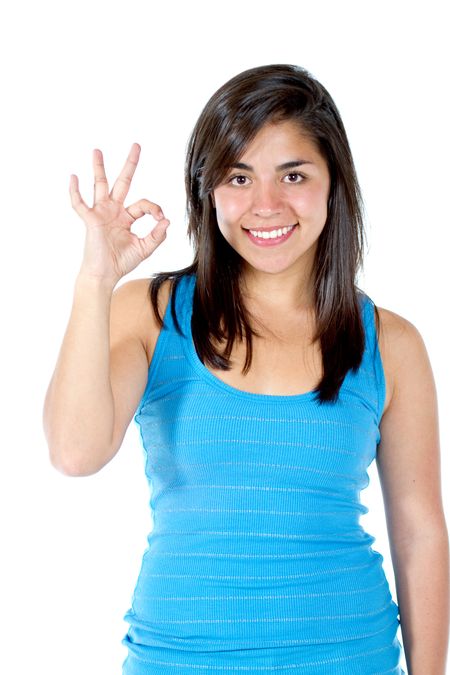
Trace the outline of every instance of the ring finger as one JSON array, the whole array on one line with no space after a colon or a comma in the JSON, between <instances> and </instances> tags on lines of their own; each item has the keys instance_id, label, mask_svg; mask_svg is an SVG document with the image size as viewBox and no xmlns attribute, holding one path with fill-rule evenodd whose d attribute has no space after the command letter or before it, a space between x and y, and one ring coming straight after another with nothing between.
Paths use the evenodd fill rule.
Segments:
<instances>
[{"instance_id":1,"label":"ring finger","mask_svg":"<svg viewBox=\"0 0 450 675\"><path fill-rule=\"evenodd\" d=\"M105 173L103 157L102 151L96 148L93 152L94 183L94 204L108 198L108 182Z\"/></svg>"}]
</instances>

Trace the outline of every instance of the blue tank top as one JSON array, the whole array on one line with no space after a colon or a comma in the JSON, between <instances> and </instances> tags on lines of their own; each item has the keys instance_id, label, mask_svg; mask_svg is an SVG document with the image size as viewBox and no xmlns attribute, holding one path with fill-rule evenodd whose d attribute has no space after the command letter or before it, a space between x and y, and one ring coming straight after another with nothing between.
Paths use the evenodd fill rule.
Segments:
<instances>
[{"instance_id":1,"label":"blue tank top","mask_svg":"<svg viewBox=\"0 0 450 675\"><path fill-rule=\"evenodd\" d=\"M359 296L366 338L363 360L357 373L347 372L336 403L317 404L314 392L295 395L267 395L244 392L221 381L202 364L195 350L190 327L195 276L184 276L177 290L176 311L184 335L178 335L173 322L170 299L151 363L146 388L135 417L141 435L151 496L150 502L153 524L130 608L124 618L130 625L128 643L196 652L338 643L373 636L399 623L397 604L393 601L382 564L383 556L372 548L375 538L365 531L358 520L368 510L360 501L360 493L369 483L367 469L375 457L380 437L379 425L385 400L385 381L375 330L373 301L361 292Z\"/></svg>"}]
</instances>

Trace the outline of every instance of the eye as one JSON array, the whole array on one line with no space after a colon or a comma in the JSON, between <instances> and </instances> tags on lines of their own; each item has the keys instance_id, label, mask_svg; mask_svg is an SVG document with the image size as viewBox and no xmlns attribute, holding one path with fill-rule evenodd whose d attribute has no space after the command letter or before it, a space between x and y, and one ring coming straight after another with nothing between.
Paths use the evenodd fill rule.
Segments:
<instances>
[{"instance_id":1,"label":"eye","mask_svg":"<svg viewBox=\"0 0 450 675\"><path fill-rule=\"evenodd\" d=\"M249 178L243 175L233 175L235 176L231 176L228 182L233 185L240 186L246 185Z\"/></svg>"},{"instance_id":2,"label":"eye","mask_svg":"<svg viewBox=\"0 0 450 675\"><path fill-rule=\"evenodd\" d=\"M292 172L288 174L283 178L284 182L289 182L287 183L295 184L299 183L303 181L304 177L302 174L294 172L293 174Z\"/></svg>"}]
</instances>

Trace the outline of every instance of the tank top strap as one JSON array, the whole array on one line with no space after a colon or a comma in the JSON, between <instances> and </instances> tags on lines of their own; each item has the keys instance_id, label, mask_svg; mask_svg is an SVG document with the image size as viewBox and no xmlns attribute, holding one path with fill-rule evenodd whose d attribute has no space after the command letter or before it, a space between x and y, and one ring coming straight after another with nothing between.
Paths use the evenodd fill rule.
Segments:
<instances>
[{"instance_id":1,"label":"tank top strap","mask_svg":"<svg viewBox=\"0 0 450 675\"><path fill-rule=\"evenodd\" d=\"M196 278L194 274L182 276L179 280L175 290L172 289L164 318L164 326L171 331L176 330L175 316L177 320L182 332L185 336L189 336L192 313L193 305L193 296Z\"/></svg>"},{"instance_id":2,"label":"tank top strap","mask_svg":"<svg viewBox=\"0 0 450 675\"><path fill-rule=\"evenodd\" d=\"M363 359L364 369L372 375L377 394L378 405L377 406L377 422L380 423L385 403L386 389L386 385L384 372L378 340L375 310L375 304L371 297L364 293L361 300L362 304L362 317L365 331L366 345Z\"/></svg>"},{"instance_id":3,"label":"tank top strap","mask_svg":"<svg viewBox=\"0 0 450 675\"><path fill-rule=\"evenodd\" d=\"M174 295L172 290L163 316L163 324L157 340L148 371L148 379L146 388L136 412L135 421L139 420L143 409L153 400L158 397L160 389L164 390L165 383L169 383L182 379L189 378L189 369L185 357L185 348L184 343L190 338L190 323L192 312L193 291L195 286L195 275L190 275L181 276ZM174 315L177 319L182 334L177 331Z\"/></svg>"}]
</instances>

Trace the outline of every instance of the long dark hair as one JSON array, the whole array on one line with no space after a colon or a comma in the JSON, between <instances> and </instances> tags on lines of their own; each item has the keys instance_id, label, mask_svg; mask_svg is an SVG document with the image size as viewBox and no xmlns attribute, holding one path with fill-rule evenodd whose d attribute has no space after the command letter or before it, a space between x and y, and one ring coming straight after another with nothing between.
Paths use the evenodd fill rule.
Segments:
<instances>
[{"instance_id":1,"label":"long dark hair","mask_svg":"<svg viewBox=\"0 0 450 675\"><path fill-rule=\"evenodd\" d=\"M191 265L181 270L156 274L150 283L150 295L155 313L162 325L157 302L159 288L165 280L172 279L172 296L175 300L177 286L182 276L188 274L196 274L192 321L192 335L199 359L214 368L230 369L230 356L235 339L246 341L246 358L242 372L247 373L252 361L252 337L258 334L253 329L240 290L241 258L223 237L218 227L212 200L213 189L223 180L230 166L238 160L258 132L265 124L291 120L298 123L300 130L312 140L327 163L330 179L327 220L318 241L313 271L316 330L313 340L320 340L323 365L323 377L315 390L317 402L336 401L346 373L351 369L356 372L361 362L364 350L364 333L358 296L361 292L354 281L363 261L365 236L363 220L363 203L347 136L338 110L327 90L306 70L298 66L281 64L257 67L242 72L223 85L209 100L195 125L188 144L185 168L185 179L189 237L194 249L194 259ZM172 302L172 310L177 329L181 331ZM222 352L215 346L215 342L226 344ZM375 307L378 327L380 318Z\"/></svg>"}]
</instances>

